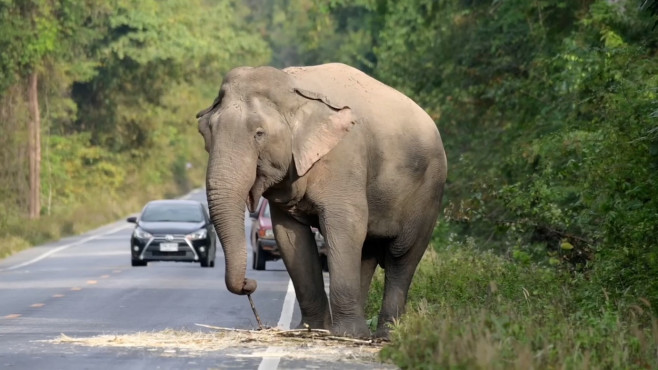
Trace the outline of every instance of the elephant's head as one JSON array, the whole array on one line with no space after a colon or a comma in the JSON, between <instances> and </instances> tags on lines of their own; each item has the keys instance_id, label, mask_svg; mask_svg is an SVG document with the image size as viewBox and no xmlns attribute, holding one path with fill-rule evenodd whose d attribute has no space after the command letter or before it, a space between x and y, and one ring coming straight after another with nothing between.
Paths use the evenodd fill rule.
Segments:
<instances>
[{"instance_id":1,"label":"elephant's head","mask_svg":"<svg viewBox=\"0 0 658 370\"><path fill-rule=\"evenodd\" d=\"M258 286L254 280L246 279L246 242L244 228L244 203L252 211L256 208L259 198L271 186L305 174L313 164L332 149L352 126L354 120L349 107L332 105L325 94L315 90L313 84L306 85L283 71L269 67L241 67L230 71L225 77L217 98L210 107L198 113L199 130L204 138L209 157L206 186L210 213L225 253L227 289L236 294L251 294Z\"/></svg>"}]
</instances>

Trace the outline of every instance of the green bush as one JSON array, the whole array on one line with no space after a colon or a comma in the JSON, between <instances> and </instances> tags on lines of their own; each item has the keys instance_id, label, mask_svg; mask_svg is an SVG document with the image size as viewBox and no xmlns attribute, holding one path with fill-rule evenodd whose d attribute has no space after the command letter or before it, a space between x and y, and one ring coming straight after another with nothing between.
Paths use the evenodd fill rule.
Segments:
<instances>
[{"instance_id":1,"label":"green bush","mask_svg":"<svg viewBox=\"0 0 658 370\"><path fill-rule=\"evenodd\" d=\"M0 171L0 237L36 244L89 229L139 210L146 200L174 197L203 184L207 157L202 139L198 133L194 115L213 101L224 72L237 65L266 63L271 53L259 31L246 22L249 11L248 5L228 0L208 2L171 0L129 2L22 2L9 0L0 5L0 45L5 52L0 57ZM30 193L29 153L38 153L31 148L27 127L31 119L28 108L28 76L36 76L40 116L41 147L40 190L41 220L29 220L27 211L34 198Z\"/></svg>"},{"instance_id":2,"label":"green bush","mask_svg":"<svg viewBox=\"0 0 658 370\"><path fill-rule=\"evenodd\" d=\"M31 244L23 238L12 235L9 235L4 237L0 237L0 259L4 258L25 249L30 248Z\"/></svg>"},{"instance_id":3,"label":"green bush","mask_svg":"<svg viewBox=\"0 0 658 370\"><path fill-rule=\"evenodd\" d=\"M391 341L380 353L382 360L392 362L404 369L469 368L496 369L563 368L578 369L599 368L622 369L657 368L656 355L658 348L658 320L652 315L649 301L639 301L630 308L621 310L610 302L595 310L579 306L578 293L587 282L572 279L569 274L554 269L531 264L524 266L493 253L480 251L473 244L453 242L449 247L431 248L423 259L416 274L409 297L408 313L392 328ZM375 291L382 288L379 277L373 285Z\"/></svg>"},{"instance_id":4,"label":"green bush","mask_svg":"<svg viewBox=\"0 0 658 370\"><path fill-rule=\"evenodd\" d=\"M554 265L574 274L586 273L591 285L581 293L590 296L592 309L602 304L600 292L605 290L614 303L631 304L644 297L658 313L658 225L658 114L658 32L652 31L655 21L632 1L587 0L509 1L411 0L399 2L376 2L371 28L376 41L374 75L412 96L436 119L446 147L450 169L446 188L445 215L462 238L471 237L479 249L490 250L524 264Z\"/></svg>"}]
</instances>

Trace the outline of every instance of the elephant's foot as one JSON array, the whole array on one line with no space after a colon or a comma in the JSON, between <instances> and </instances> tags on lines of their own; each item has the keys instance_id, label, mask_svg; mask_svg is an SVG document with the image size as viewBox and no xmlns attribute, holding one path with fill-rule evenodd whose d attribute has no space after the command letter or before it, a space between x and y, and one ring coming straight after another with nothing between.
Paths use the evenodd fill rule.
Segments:
<instances>
[{"instance_id":1,"label":"elephant's foot","mask_svg":"<svg viewBox=\"0 0 658 370\"><path fill-rule=\"evenodd\" d=\"M387 340L389 339L390 327L387 325L383 326L379 326L376 331L373 335L374 338L378 339Z\"/></svg>"},{"instance_id":2,"label":"elephant's foot","mask_svg":"<svg viewBox=\"0 0 658 370\"><path fill-rule=\"evenodd\" d=\"M354 321L342 321L335 323L331 329L331 331L334 335L351 337L358 338L371 338L371 333L364 320L359 319Z\"/></svg>"},{"instance_id":3,"label":"elephant's foot","mask_svg":"<svg viewBox=\"0 0 658 370\"><path fill-rule=\"evenodd\" d=\"M330 325L326 325L320 322L314 322L316 323L303 321L297 325L295 329L315 329L330 330Z\"/></svg>"},{"instance_id":4,"label":"elephant's foot","mask_svg":"<svg viewBox=\"0 0 658 370\"><path fill-rule=\"evenodd\" d=\"M304 319L304 317L298 325L297 325L296 329L319 329L330 330L331 328L331 323L330 319L318 319L320 320Z\"/></svg>"}]
</instances>

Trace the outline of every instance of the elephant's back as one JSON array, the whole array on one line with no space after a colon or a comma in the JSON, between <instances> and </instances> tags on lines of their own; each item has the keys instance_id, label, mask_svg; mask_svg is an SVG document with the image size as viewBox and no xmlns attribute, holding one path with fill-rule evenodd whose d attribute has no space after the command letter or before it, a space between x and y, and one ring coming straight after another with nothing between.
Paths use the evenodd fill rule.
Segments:
<instances>
[{"instance_id":1,"label":"elephant's back","mask_svg":"<svg viewBox=\"0 0 658 370\"><path fill-rule=\"evenodd\" d=\"M341 63L332 63L315 66L301 67L291 67L283 70L293 79L293 85L303 89L324 94L333 107L351 107L358 124L367 137L370 156L372 161L383 160L390 167L409 169L418 174L426 161L430 168L436 168L434 176L445 178L445 156L442 141L436 124L426 112L411 99L399 91L379 81L357 69Z\"/></svg>"},{"instance_id":2,"label":"elephant's back","mask_svg":"<svg viewBox=\"0 0 658 370\"><path fill-rule=\"evenodd\" d=\"M338 106L348 106L356 111L365 110L371 107L405 107L412 110L423 110L415 102L402 93L355 68L341 63L330 63L321 65L304 67L290 67L283 70L293 79L295 85L304 89L323 93L334 104Z\"/></svg>"},{"instance_id":3,"label":"elephant's back","mask_svg":"<svg viewBox=\"0 0 658 370\"><path fill-rule=\"evenodd\" d=\"M354 67L339 63L330 63L316 66L298 67L290 67L283 70L293 79L293 85L303 89L324 94L331 105L337 107L350 107L360 123L371 127L373 132L380 131L393 136L415 133L420 138L435 138L438 131L434 122L431 118L418 104L401 92L379 81Z\"/></svg>"}]
</instances>

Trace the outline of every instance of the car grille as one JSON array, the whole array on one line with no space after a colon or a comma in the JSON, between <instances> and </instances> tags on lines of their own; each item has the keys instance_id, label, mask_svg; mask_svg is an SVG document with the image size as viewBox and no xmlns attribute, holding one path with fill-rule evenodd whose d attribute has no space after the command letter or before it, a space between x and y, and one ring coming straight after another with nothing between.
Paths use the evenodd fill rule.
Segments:
<instances>
[{"instance_id":1,"label":"car grille","mask_svg":"<svg viewBox=\"0 0 658 370\"><path fill-rule=\"evenodd\" d=\"M148 260L159 260L164 261L168 260L175 261L193 261L199 259L192 247L185 238L185 234L155 234L153 237L141 252L141 258ZM160 243L174 243L178 244L178 251L160 251ZM174 236L168 240L167 239L167 235Z\"/></svg>"},{"instance_id":2,"label":"car grille","mask_svg":"<svg viewBox=\"0 0 658 370\"><path fill-rule=\"evenodd\" d=\"M159 251L159 245L155 244L148 247L143 253L144 259L170 260L194 260L195 254L189 246L179 245L179 250L170 252L164 251Z\"/></svg>"},{"instance_id":3,"label":"car grille","mask_svg":"<svg viewBox=\"0 0 658 370\"><path fill-rule=\"evenodd\" d=\"M182 256L186 256L187 252L185 251L169 252L154 251L150 252L150 254L155 257L167 257Z\"/></svg>"},{"instance_id":4,"label":"car grille","mask_svg":"<svg viewBox=\"0 0 658 370\"><path fill-rule=\"evenodd\" d=\"M173 240L171 241L181 241L185 239L186 235L184 234L154 234L153 236L154 240L166 242L166 235L170 235L173 236Z\"/></svg>"}]
</instances>

